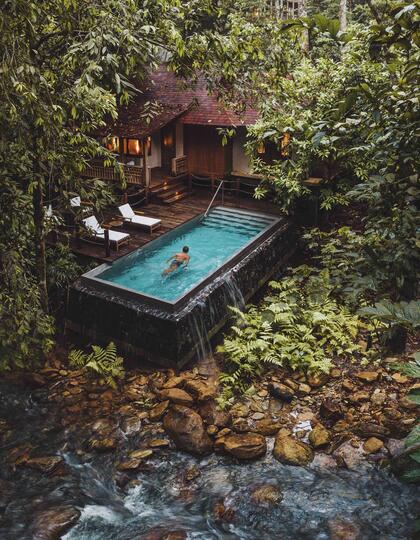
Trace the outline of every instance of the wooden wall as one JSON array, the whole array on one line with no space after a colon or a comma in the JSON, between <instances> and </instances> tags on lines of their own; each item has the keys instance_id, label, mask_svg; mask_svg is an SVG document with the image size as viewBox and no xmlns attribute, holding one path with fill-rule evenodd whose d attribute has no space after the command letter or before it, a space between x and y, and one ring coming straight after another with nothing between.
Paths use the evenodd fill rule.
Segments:
<instances>
[{"instance_id":1,"label":"wooden wall","mask_svg":"<svg viewBox=\"0 0 420 540\"><path fill-rule=\"evenodd\" d=\"M217 132L216 127L211 126L191 125L184 125L184 152L188 159L188 165L190 173L206 176L212 175L222 176L232 170L232 145L230 141L227 146L222 146L221 141L221 137Z\"/></svg>"}]
</instances>

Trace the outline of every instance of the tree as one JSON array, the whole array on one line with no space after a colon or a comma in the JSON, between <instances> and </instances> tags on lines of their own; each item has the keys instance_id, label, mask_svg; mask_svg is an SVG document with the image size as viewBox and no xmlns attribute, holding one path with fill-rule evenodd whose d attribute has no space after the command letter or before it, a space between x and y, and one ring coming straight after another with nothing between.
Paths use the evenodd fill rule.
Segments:
<instances>
[{"instance_id":1,"label":"tree","mask_svg":"<svg viewBox=\"0 0 420 540\"><path fill-rule=\"evenodd\" d=\"M341 32L345 32L347 29L347 0L340 0L339 12L340 30Z\"/></svg>"}]
</instances>

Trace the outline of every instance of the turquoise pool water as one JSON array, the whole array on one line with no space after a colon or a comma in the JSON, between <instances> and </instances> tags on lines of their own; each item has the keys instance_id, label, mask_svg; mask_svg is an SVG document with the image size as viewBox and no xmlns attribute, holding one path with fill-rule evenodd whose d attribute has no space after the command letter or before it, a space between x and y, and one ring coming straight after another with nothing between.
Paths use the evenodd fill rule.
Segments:
<instances>
[{"instance_id":1,"label":"turquoise pool water","mask_svg":"<svg viewBox=\"0 0 420 540\"><path fill-rule=\"evenodd\" d=\"M253 239L272 225L278 219L273 216L240 211L223 207L216 207L210 211L206 218L195 220L177 228L142 248L122 258L110 267L94 277L169 302L174 302L194 287L238 252ZM189 247L190 262L187 268L181 268L162 278L162 272L168 265L167 261L176 253L181 252L184 245Z\"/></svg>"}]
</instances>

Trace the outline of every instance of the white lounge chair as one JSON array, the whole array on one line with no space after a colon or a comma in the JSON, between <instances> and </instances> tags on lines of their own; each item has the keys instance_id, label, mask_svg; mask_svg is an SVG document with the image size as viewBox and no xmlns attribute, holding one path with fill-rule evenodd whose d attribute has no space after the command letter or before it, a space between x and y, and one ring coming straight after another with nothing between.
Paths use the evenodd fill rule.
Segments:
<instances>
[{"instance_id":1,"label":"white lounge chair","mask_svg":"<svg viewBox=\"0 0 420 540\"><path fill-rule=\"evenodd\" d=\"M159 219L148 217L135 213L129 204L125 204L118 207L119 211L123 218L125 222L129 223L136 226L149 229L150 233L161 226L161 220Z\"/></svg>"},{"instance_id":2,"label":"white lounge chair","mask_svg":"<svg viewBox=\"0 0 420 540\"><path fill-rule=\"evenodd\" d=\"M96 238L103 241L105 240L105 230L102 228L97 220L96 216L91 216L82 220L86 228L91 235ZM117 252L121 245L128 243L130 239L130 235L127 233L120 232L109 229L109 239L111 243L115 244Z\"/></svg>"}]
</instances>

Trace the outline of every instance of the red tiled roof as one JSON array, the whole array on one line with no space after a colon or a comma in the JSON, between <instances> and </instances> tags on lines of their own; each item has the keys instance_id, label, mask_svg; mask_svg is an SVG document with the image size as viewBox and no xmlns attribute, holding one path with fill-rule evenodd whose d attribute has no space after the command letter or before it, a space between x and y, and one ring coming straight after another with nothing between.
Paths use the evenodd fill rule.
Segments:
<instances>
[{"instance_id":1,"label":"red tiled roof","mask_svg":"<svg viewBox=\"0 0 420 540\"><path fill-rule=\"evenodd\" d=\"M143 137L149 135L177 117L182 116L182 123L187 124L212 125L222 127L248 125L255 123L258 117L258 113L248 106L241 115L223 107L215 95L208 92L204 78L200 76L196 83L181 80L163 66L151 74L150 81L143 92L126 107L120 109L118 120L110 128L113 134L125 137ZM143 116L146 102L154 102L158 104L158 113L148 123Z\"/></svg>"}]
</instances>

